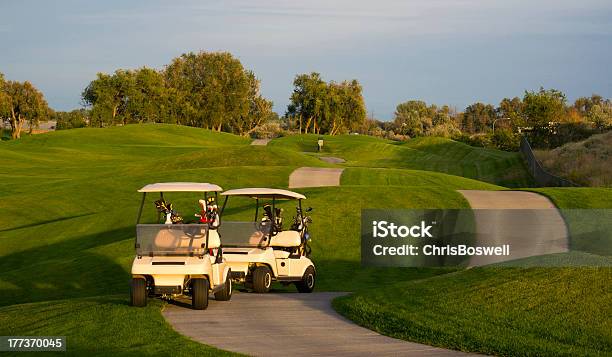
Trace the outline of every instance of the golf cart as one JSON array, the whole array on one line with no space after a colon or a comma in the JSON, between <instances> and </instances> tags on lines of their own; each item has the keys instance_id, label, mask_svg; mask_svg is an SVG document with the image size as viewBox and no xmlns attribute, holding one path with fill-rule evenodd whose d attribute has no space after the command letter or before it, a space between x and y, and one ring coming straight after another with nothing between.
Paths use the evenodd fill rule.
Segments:
<instances>
[{"instance_id":1,"label":"golf cart","mask_svg":"<svg viewBox=\"0 0 612 357\"><path fill-rule=\"evenodd\" d=\"M315 284L316 271L313 263L309 258L310 254L308 225L311 221L310 217L304 216L301 203L305 196L295 192L280 189L260 188L245 188L226 191L221 194L225 199L221 213L224 212L230 196L240 196L255 199L255 211L254 222L234 222L224 221L220 229L224 239L224 256L227 263L231 268L231 276L233 280L258 293L265 293L269 291L273 281L278 281L285 285L294 283L298 291L304 293L309 293L313 291ZM282 230L282 209L278 208L277 203L281 200L297 200L296 215L290 229ZM269 201L260 211L260 203L263 199ZM258 213L263 212L260 220Z\"/></svg>"},{"instance_id":2,"label":"golf cart","mask_svg":"<svg viewBox=\"0 0 612 357\"><path fill-rule=\"evenodd\" d=\"M209 292L213 292L216 300L230 300L232 293L232 284L230 276L230 268L224 261L218 229L220 222L216 201L222 188L216 185L207 183L173 182L149 184L137 191L143 193L137 221L136 256L132 264L131 301L132 306L146 306L148 296L154 296L171 299L181 295L191 297L193 309L202 310L207 308ZM195 222L186 223L170 203L163 197L166 192L197 192L201 209ZM157 209L157 224L140 224L147 193L159 193L159 199L154 202Z\"/></svg>"}]
</instances>

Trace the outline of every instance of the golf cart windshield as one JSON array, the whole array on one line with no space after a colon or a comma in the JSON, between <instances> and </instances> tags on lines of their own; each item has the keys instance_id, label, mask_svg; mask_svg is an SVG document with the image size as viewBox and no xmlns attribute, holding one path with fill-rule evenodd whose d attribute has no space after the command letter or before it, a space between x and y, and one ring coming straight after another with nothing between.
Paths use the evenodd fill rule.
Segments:
<instances>
[{"instance_id":1,"label":"golf cart windshield","mask_svg":"<svg viewBox=\"0 0 612 357\"><path fill-rule=\"evenodd\" d=\"M219 233L223 238L223 247L266 247L269 243L269 239L270 225L265 223L255 222L240 222L236 221L232 222L224 221L222 225L219 228Z\"/></svg>"},{"instance_id":2,"label":"golf cart windshield","mask_svg":"<svg viewBox=\"0 0 612 357\"><path fill-rule=\"evenodd\" d=\"M203 255L206 251L206 237L209 226L202 224L137 224L136 248L138 256L162 256L167 255L171 256L192 255Z\"/></svg>"}]
</instances>

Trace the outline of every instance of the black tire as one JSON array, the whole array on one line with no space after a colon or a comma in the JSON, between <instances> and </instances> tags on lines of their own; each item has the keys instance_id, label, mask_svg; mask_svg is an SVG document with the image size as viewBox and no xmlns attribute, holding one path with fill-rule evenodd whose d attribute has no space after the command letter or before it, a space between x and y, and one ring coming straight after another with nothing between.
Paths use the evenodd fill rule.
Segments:
<instances>
[{"instance_id":1,"label":"black tire","mask_svg":"<svg viewBox=\"0 0 612 357\"><path fill-rule=\"evenodd\" d=\"M231 298L233 290L232 287L231 272L232 271L228 272L224 287L220 290L214 293L215 299L215 300L220 301L229 301Z\"/></svg>"},{"instance_id":2,"label":"black tire","mask_svg":"<svg viewBox=\"0 0 612 357\"><path fill-rule=\"evenodd\" d=\"M253 272L253 290L257 293L265 293L269 292L271 286L272 280L272 273L269 267L265 266L260 266L255 268Z\"/></svg>"},{"instance_id":3,"label":"black tire","mask_svg":"<svg viewBox=\"0 0 612 357\"><path fill-rule=\"evenodd\" d=\"M131 282L131 305L137 307L145 307L147 304L146 279L142 278L133 278Z\"/></svg>"},{"instance_id":4,"label":"black tire","mask_svg":"<svg viewBox=\"0 0 612 357\"><path fill-rule=\"evenodd\" d=\"M314 289L316 281L316 274L315 270L313 266L309 266L302 277L301 281L295 283L297 290L301 293L311 293Z\"/></svg>"},{"instance_id":5,"label":"black tire","mask_svg":"<svg viewBox=\"0 0 612 357\"><path fill-rule=\"evenodd\" d=\"M198 310L205 310L208 306L209 284L208 279L204 278L196 278L192 280L191 285L192 305L193 309Z\"/></svg>"}]
</instances>

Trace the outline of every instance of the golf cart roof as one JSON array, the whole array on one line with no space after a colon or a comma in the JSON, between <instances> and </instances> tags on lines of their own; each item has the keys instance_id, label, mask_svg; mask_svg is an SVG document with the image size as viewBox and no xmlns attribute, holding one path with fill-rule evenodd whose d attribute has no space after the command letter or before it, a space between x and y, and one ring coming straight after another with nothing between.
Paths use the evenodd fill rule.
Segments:
<instances>
[{"instance_id":1,"label":"golf cart roof","mask_svg":"<svg viewBox=\"0 0 612 357\"><path fill-rule=\"evenodd\" d=\"M219 192L223 190L220 186L213 184L208 183L186 182L169 182L165 183L159 183L149 184L145 186L138 190L138 192Z\"/></svg>"},{"instance_id":2,"label":"golf cart roof","mask_svg":"<svg viewBox=\"0 0 612 357\"><path fill-rule=\"evenodd\" d=\"M307 199L303 194L281 189L263 188L242 188L240 189L236 189L225 191L220 195L227 196L246 196L254 198L266 198L289 199Z\"/></svg>"}]
</instances>

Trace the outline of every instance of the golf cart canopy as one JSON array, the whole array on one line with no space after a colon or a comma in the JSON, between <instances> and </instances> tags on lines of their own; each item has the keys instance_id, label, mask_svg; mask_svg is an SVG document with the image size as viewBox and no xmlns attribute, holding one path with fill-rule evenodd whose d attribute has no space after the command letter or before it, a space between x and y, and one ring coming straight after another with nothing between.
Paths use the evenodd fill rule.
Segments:
<instances>
[{"instance_id":1,"label":"golf cart canopy","mask_svg":"<svg viewBox=\"0 0 612 357\"><path fill-rule=\"evenodd\" d=\"M144 192L142 193L153 192L219 192L223 190L220 186L213 184L207 183L185 182L169 182L165 183L159 183L149 184L138 190L138 192Z\"/></svg>"},{"instance_id":2,"label":"golf cart canopy","mask_svg":"<svg viewBox=\"0 0 612 357\"><path fill-rule=\"evenodd\" d=\"M225 191L220 195L225 196L245 196L257 199L262 198L289 199L307 199L303 194L281 189L263 188L240 188L242 189L237 189Z\"/></svg>"}]
</instances>

